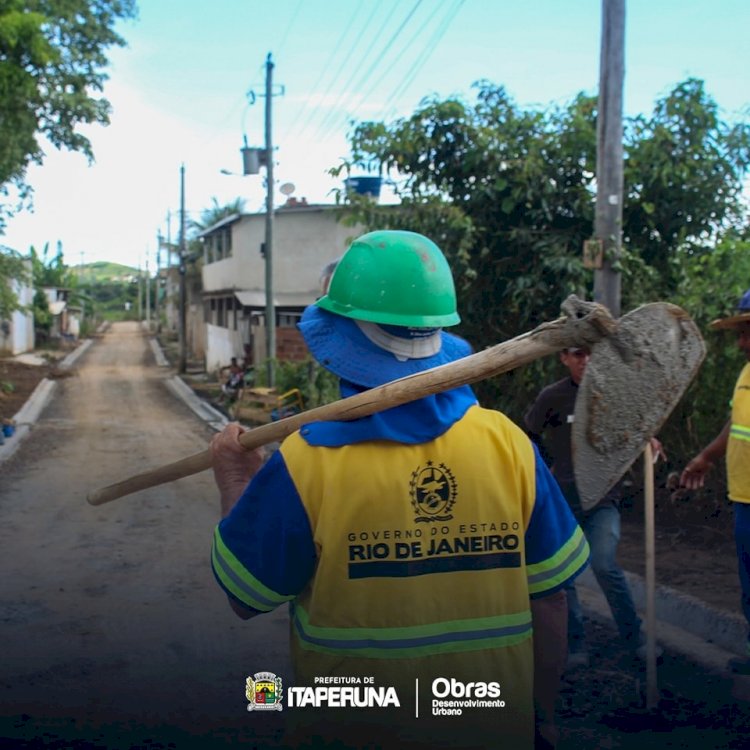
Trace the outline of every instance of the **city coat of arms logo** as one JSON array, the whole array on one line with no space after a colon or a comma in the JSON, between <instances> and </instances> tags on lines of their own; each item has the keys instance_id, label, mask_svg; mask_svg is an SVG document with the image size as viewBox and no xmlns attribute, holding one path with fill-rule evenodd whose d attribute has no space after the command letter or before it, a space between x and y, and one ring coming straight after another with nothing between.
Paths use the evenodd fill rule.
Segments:
<instances>
[{"instance_id":1,"label":"city coat of arms logo","mask_svg":"<svg viewBox=\"0 0 750 750\"><path fill-rule=\"evenodd\" d=\"M412 474L410 484L410 493L413 507L416 513L415 519L416 523L446 521L452 519L451 509L455 503L457 494L457 483L452 472L444 463L436 464L432 461L427 461L425 467L419 466Z\"/></svg>"},{"instance_id":2,"label":"city coat of arms logo","mask_svg":"<svg viewBox=\"0 0 750 750\"><path fill-rule=\"evenodd\" d=\"M282 701L283 693L282 680L273 673L267 672L259 672L250 677L246 677L246 684L245 695L249 702L247 711L260 710L273 710L282 711Z\"/></svg>"}]
</instances>

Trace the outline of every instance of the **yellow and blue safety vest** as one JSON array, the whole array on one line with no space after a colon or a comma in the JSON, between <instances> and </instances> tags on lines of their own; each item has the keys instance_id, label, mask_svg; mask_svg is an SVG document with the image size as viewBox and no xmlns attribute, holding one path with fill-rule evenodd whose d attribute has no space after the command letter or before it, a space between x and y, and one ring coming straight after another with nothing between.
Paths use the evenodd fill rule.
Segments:
<instances>
[{"instance_id":1,"label":"yellow and blue safety vest","mask_svg":"<svg viewBox=\"0 0 750 750\"><path fill-rule=\"evenodd\" d=\"M736 502L750 503L750 362L743 367L735 386L732 400L731 423L730 433L727 448L727 462L728 492L730 499Z\"/></svg>"},{"instance_id":2,"label":"yellow and blue safety vest","mask_svg":"<svg viewBox=\"0 0 750 750\"><path fill-rule=\"evenodd\" d=\"M588 559L588 546L556 483L526 435L503 414L478 407L468 386L350 423L309 425L286 439L215 532L212 563L216 578L227 593L244 606L264 613L290 601L293 658L298 682L309 684L322 675L375 675L378 684L406 685L440 676L466 681L499 681L512 705L511 720L532 728L533 648L530 600L559 590L582 570Z\"/></svg>"}]
</instances>

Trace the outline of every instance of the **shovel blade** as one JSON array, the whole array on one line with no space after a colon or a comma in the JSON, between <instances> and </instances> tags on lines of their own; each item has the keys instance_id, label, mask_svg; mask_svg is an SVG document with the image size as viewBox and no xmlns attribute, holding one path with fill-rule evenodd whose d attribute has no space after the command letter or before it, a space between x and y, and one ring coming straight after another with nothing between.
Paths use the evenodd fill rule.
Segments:
<instances>
[{"instance_id":1,"label":"shovel blade","mask_svg":"<svg viewBox=\"0 0 750 750\"><path fill-rule=\"evenodd\" d=\"M616 332L595 345L577 394L572 435L572 449L576 482L583 510L593 508L617 482L642 452L648 440L656 435L679 401L696 374L705 356L705 345L696 325L683 309L672 304L659 302L642 306L620 318Z\"/></svg>"}]
</instances>

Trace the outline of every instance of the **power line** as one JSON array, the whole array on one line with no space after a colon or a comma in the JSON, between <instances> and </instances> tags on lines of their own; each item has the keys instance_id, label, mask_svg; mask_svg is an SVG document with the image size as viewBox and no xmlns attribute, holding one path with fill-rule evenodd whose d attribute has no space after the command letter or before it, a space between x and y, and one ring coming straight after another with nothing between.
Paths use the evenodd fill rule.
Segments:
<instances>
[{"instance_id":1,"label":"power line","mask_svg":"<svg viewBox=\"0 0 750 750\"><path fill-rule=\"evenodd\" d=\"M360 42L360 37L364 29L368 28L373 19L382 6L378 3L374 3L372 11L366 20L359 33L354 35L351 47L345 58L342 62L323 95L320 100L325 101L351 57L354 51L358 46ZM315 112L312 117L307 120L303 123L302 128L298 135L300 138L307 130L310 123L314 120ZM320 106L316 106L316 112L320 110Z\"/></svg>"},{"instance_id":2,"label":"power line","mask_svg":"<svg viewBox=\"0 0 750 750\"><path fill-rule=\"evenodd\" d=\"M427 43L422 54L418 56L414 64L404 77L401 82L393 92L389 98L390 101L395 102L400 98L413 82L415 78L427 62L448 30L465 0L458 0L455 4L446 14L441 24ZM382 112L380 119L390 119L395 109L392 105L389 111L388 118L384 117Z\"/></svg>"},{"instance_id":3,"label":"power line","mask_svg":"<svg viewBox=\"0 0 750 750\"><path fill-rule=\"evenodd\" d=\"M364 84L371 75L376 67L378 66L385 55L404 29L420 5L423 0L417 0L411 10L391 37L360 81L360 85Z\"/></svg>"},{"instance_id":4,"label":"power line","mask_svg":"<svg viewBox=\"0 0 750 750\"><path fill-rule=\"evenodd\" d=\"M288 24L277 49L276 56L278 60L283 50L290 32L293 27L303 3L303 0L298 0L297 5Z\"/></svg>"},{"instance_id":5,"label":"power line","mask_svg":"<svg viewBox=\"0 0 750 750\"><path fill-rule=\"evenodd\" d=\"M201 141L200 147L204 147L209 144L214 142L217 138L224 136L223 129L231 117L235 117L239 111L242 104L243 106L240 127L243 134L245 130L245 120L249 106L246 94L241 94L239 99L234 100L227 114L220 119L214 127L214 132ZM256 72L256 75L263 72L265 64L261 64Z\"/></svg>"},{"instance_id":6,"label":"power line","mask_svg":"<svg viewBox=\"0 0 750 750\"><path fill-rule=\"evenodd\" d=\"M290 121L294 123L302 122L304 115L307 111L314 95L322 81L327 71L331 68L334 59L342 47L345 40L357 17L365 5L358 3L350 19L336 43L332 47L331 52L308 96L305 100L303 105L299 110L297 115ZM284 140L289 135L289 129L286 130L280 140ZM352 50L355 48L353 44Z\"/></svg>"},{"instance_id":7,"label":"power line","mask_svg":"<svg viewBox=\"0 0 750 750\"><path fill-rule=\"evenodd\" d=\"M354 90L358 91L367 81L372 74L374 70L380 63L387 52L406 27L423 0L416 0L415 4L393 34L369 68L359 80ZM333 109L329 114L334 118L336 117ZM346 114L344 119L347 119L352 115ZM360 107L363 100L360 96Z\"/></svg>"},{"instance_id":8,"label":"power line","mask_svg":"<svg viewBox=\"0 0 750 750\"><path fill-rule=\"evenodd\" d=\"M459 0L456 4L447 11L442 21L428 40L422 53L417 56L410 69L404 77L393 94L387 100L392 102L405 91L432 54L454 19L464 0ZM417 6L415 6L386 46L377 62L380 60L395 39L405 26L406 22L411 18ZM334 129L338 127L338 123L345 124L347 119L354 119L353 113L347 113L332 122L329 116L328 122ZM415 41L418 36L426 30L426 26L422 26L417 34L412 36L409 44ZM355 113L360 110L364 102L364 98L355 109ZM366 82L367 76L361 79L360 84ZM403 50L397 56L397 60L403 54ZM389 66L389 70L394 66L395 62ZM367 75L372 73L373 65ZM384 76L377 79L379 83ZM371 92L375 87L370 88Z\"/></svg>"},{"instance_id":9,"label":"power line","mask_svg":"<svg viewBox=\"0 0 750 750\"><path fill-rule=\"evenodd\" d=\"M332 118L336 117L335 113L347 96L350 96L349 92L353 83L360 71L362 64L356 67L333 106L326 114L323 120L320 124L315 134L316 139L331 124ZM392 14L389 12L367 48L363 54L361 60L367 60L371 52L384 31L389 22ZM398 2L398 0L393 6L394 10ZM421 0L416 1L421 3Z\"/></svg>"},{"instance_id":10,"label":"power line","mask_svg":"<svg viewBox=\"0 0 750 750\"><path fill-rule=\"evenodd\" d=\"M351 117L354 119L357 113L361 108L363 103L368 100L371 95L388 75L403 56L406 51L412 49L416 41L425 31L427 25L421 25L412 36L404 45L400 51L393 57L389 65L385 67L379 77L364 96L359 106L351 113ZM431 14L426 23L428 23L436 16L439 11L441 6L446 4L450 0L441 0L440 4Z\"/></svg>"}]
</instances>

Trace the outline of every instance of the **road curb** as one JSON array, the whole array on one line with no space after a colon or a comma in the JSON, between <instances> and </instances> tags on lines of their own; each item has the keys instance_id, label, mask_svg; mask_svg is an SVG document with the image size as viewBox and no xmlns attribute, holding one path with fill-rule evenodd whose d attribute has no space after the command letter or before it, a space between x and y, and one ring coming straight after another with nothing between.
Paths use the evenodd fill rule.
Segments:
<instances>
[{"instance_id":1,"label":"road curb","mask_svg":"<svg viewBox=\"0 0 750 750\"><path fill-rule=\"evenodd\" d=\"M159 367L169 367L170 364L163 352L163 351L157 339L153 337L149 337L149 344L155 357L156 363Z\"/></svg>"},{"instance_id":2,"label":"road curb","mask_svg":"<svg viewBox=\"0 0 750 750\"><path fill-rule=\"evenodd\" d=\"M198 416L216 431L221 431L229 421L227 417L203 400L196 396L195 392L178 376L176 375L166 381L167 388L179 398Z\"/></svg>"},{"instance_id":3,"label":"road curb","mask_svg":"<svg viewBox=\"0 0 750 750\"><path fill-rule=\"evenodd\" d=\"M56 385L55 381L44 378L39 383L20 410L13 417L16 427L13 436L5 439L4 445L0 445L0 463L4 462L14 454L30 431L33 424L38 420L39 416L50 400Z\"/></svg>"},{"instance_id":4,"label":"road curb","mask_svg":"<svg viewBox=\"0 0 750 750\"><path fill-rule=\"evenodd\" d=\"M164 382L168 389L181 400L200 418L216 431L221 431L229 421L227 417L204 400L198 397L179 375L175 375ZM154 337L149 337L149 344L154 354L157 365L168 367L170 364L164 353L159 341Z\"/></svg>"},{"instance_id":5,"label":"road curb","mask_svg":"<svg viewBox=\"0 0 750 750\"><path fill-rule=\"evenodd\" d=\"M696 598L665 586L657 586L655 593L655 610L657 638L667 649L678 652L702 665L706 669L726 677L728 673L727 662L731 657L744 654L747 629L747 624L742 616L713 607ZM590 568L577 579L580 600L586 614L597 619L614 623L609 606ZM641 576L626 571L625 575L629 583L636 607L643 617L646 604L646 591L645 582Z\"/></svg>"},{"instance_id":6,"label":"road curb","mask_svg":"<svg viewBox=\"0 0 750 750\"><path fill-rule=\"evenodd\" d=\"M32 427L38 420L42 412L51 399L58 383L48 378L43 378L21 408L13 417L16 426L16 430L12 437L6 439L4 444L0 446L0 464L8 459L15 453L29 433ZM61 369L69 369L89 348L94 343L94 339L86 339L56 365Z\"/></svg>"},{"instance_id":7,"label":"road curb","mask_svg":"<svg viewBox=\"0 0 750 750\"><path fill-rule=\"evenodd\" d=\"M88 349L93 343L95 339L87 339L81 343L81 344L58 363L58 367L64 369L70 368Z\"/></svg>"}]
</instances>

